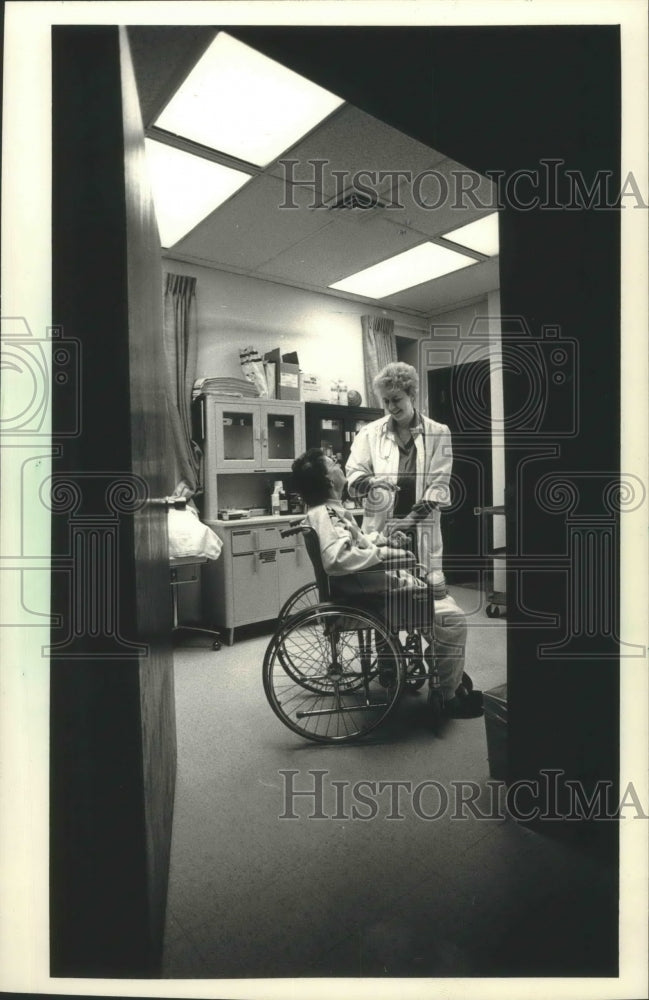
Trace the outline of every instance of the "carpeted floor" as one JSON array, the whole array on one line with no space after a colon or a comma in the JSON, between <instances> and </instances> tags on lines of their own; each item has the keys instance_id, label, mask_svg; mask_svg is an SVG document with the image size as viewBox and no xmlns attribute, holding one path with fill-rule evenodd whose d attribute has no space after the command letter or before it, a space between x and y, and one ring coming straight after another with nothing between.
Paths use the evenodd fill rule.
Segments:
<instances>
[{"instance_id":1,"label":"carpeted floor","mask_svg":"<svg viewBox=\"0 0 649 1000\"><path fill-rule=\"evenodd\" d=\"M261 666L268 634L241 640L219 652L189 647L176 650L178 769L163 976L184 978L532 976L614 975L616 958L615 874L602 870L596 860L505 818L482 819L457 806L457 781L479 782L483 790L475 808L492 815L484 719L450 721L436 737L429 731L425 695L405 696L395 717L357 745L330 747L305 742L283 727L266 702L261 681ZM503 621L486 619L478 592L457 587L452 592L469 617L467 668L477 686L485 690L505 682L505 629ZM376 794L373 819L351 818L350 788L360 782L411 782L411 787L391 785ZM288 791L312 791L316 780L322 781L324 803L320 818L309 818L314 811L314 796L291 797ZM417 806L409 789L426 781L428 790ZM449 806L437 820L424 818L440 808L446 790ZM372 814L372 806L360 804L357 813ZM298 819L279 818L291 811Z\"/></svg>"}]
</instances>

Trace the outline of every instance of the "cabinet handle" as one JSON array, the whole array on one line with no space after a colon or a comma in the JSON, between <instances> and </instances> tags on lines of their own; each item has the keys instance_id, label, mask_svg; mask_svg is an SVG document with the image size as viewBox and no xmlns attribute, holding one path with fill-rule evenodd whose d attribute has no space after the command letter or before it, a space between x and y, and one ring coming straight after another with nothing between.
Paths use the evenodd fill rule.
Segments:
<instances>
[{"instance_id":1,"label":"cabinet handle","mask_svg":"<svg viewBox=\"0 0 649 1000\"><path fill-rule=\"evenodd\" d=\"M267 434L265 430L263 430L262 433L262 445L263 447L267 447L268 443L268 439Z\"/></svg>"},{"instance_id":2,"label":"cabinet handle","mask_svg":"<svg viewBox=\"0 0 649 1000\"><path fill-rule=\"evenodd\" d=\"M254 551L258 551L259 547L258 533L255 529L252 533L252 543Z\"/></svg>"}]
</instances>

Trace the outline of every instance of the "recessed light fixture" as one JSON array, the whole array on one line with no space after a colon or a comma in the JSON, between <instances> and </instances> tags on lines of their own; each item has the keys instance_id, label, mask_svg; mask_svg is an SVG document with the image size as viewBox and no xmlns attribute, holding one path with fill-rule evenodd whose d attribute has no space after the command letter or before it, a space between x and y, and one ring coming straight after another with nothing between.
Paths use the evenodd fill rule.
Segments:
<instances>
[{"instance_id":1,"label":"recessed light fixture","mask_svg":"<svg viewBox=\"0 0 649 1000\"><path fill-rule=\"evenodd\" d=\"M150 139L145 139L146 156L162 247L171 247L231 195L250 180L250 175Z\"/></svg>"},{"instance_id":2,"label":"recessed light fixture","mask_svg":"<svg viewBox=\"0 0 649 1000\"><path fill-rule=\"evenodd\" d=\"M499 251L498 213L494 212L480 218L459 228L443 234L442 238L453 242L479 253L489 256L496 256Z\"/></svg>"},{"instance_id":3,"label":"recessed light fixture","mask_svg":"<svg viewBox=\"0 0 649 1000\"><path fill-rule=\"evenodd\" d=\"M342 103L341 99L221 31L189 74L155 122L158 127L237 158L262 167L266 166Z\"/></svg>"},{"instance_id":4,"label":"recessed light fixture","mask_svg":"<svg viewBox=\"0 0 649 1000\"><path fill-rule=\"evenodd\" d=\"M364 296L379 299L476 263L475 259L436 244L427 242L360 271L330 285L330 288Z\"/></svg>"}]
</instances>

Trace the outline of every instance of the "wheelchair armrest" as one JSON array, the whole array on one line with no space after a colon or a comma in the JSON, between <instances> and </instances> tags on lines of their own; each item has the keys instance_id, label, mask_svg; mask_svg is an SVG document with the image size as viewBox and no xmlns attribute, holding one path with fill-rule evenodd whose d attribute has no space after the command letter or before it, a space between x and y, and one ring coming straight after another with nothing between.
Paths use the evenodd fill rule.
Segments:
<instances>
[{"instance_id":1,"label":"wheelchair armrest","mask_svg":"<svg viewBox=\"0 0 649 1000\"><path fill-rule=\"evenodd\" d=\"M304 533L308 529L303 520L298 521L300 522L294 522L287 528L280 528L280 535L283 539L300 533Z\"/></svg>"}]
</instances>

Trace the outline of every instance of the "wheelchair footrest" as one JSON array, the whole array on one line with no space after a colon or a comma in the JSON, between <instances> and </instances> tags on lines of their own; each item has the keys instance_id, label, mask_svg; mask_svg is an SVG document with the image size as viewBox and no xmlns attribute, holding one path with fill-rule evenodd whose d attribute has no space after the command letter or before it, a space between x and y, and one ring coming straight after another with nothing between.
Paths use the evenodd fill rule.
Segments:
<instances>
[{"instance_id":1,"label":"wheelchair footrest","mask_svg":"<svg viewBox=\"0 0 649 1000\"><path fill-rule=\"evenodd\" d=\"M389 704L386 702L375 702L375 703L353 706L341 706L336 708L315 710L311 711L297 711L295 716L299 719L318 716L327 716L356 712L373 711L377 709L386 708Z\"/></svg>"}]
</instances>

